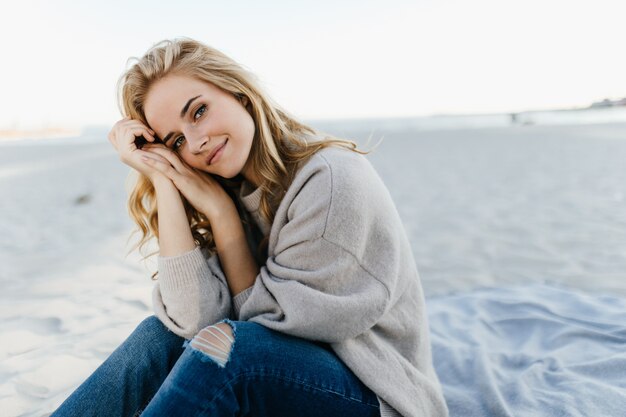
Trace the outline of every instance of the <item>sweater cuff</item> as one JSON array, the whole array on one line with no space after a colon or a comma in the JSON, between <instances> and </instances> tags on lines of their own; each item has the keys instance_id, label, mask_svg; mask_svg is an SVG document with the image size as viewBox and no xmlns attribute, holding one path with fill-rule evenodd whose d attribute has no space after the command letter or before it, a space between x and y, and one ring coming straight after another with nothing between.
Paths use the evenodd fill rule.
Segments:
<instances>
[{"instance_id":1,"label":"sweater cuff","mask_svg":"<svg viewBox=\"0 0 626 417\"><path fill-rule=\"evenodd\" d=\"M241 292L234 297L233 298L233 305L235 313L237 319L239 319L240 311L241 308L250 295L254 286L254 285Z\"/></svg>"},{"instance_id":2,"label":"sweater cuff","mask_svg":"<svg viewBox=\"0 0 626 417\"><path fill-rule=\"evenodd\" d=\"M202 252L200 247L197 245L194 249L179 255L169 257L159 256L158 259L159 283L162 290L175 290L184 288L196 283L203 277L209 277L211 272L207 265L207 261Z\"/></svg>"},{"instance_id":3,"label":"sweater cuff","mask_svg":"<svg viewBox=\"0 0 626 417\"><path fill-rule=\"evenodd\" d=\"M386 402L381 398L377 395L378 402L379 400L380 409L380 413L381 417L401 417L401 415Z\"/></svg>"}]
</instances>

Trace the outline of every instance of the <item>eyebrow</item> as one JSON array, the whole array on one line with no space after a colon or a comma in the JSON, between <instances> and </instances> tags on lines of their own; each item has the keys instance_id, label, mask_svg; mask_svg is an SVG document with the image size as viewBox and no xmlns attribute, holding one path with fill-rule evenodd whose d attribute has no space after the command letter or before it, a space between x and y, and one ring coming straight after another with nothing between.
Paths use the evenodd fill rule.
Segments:
<instances>
[{"instance_id":1,"label":"eyebrow","mask_svg":"<svg viewBox=\"0 0 626 417\"><path fill-rule=\"evenodd\" d=\"M200 95L197 96L190 99L189 99L183 108L180 113L180 118L183 119L190 106L193 102L195 100L200 97L202 96ZM163 143L166 144L169 139L173 136L174 132L169 132L163 139Z\"/></svg>"}]
</instances>

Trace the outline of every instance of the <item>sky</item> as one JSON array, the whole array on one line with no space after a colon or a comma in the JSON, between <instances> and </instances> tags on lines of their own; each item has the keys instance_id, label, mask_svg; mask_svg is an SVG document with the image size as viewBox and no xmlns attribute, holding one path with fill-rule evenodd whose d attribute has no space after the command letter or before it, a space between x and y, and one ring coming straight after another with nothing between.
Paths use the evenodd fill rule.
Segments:
<instances>
[{"instance_id":1,"label":"sky","mask_svg":"<svg viewBox=\"0 0 626 417\"><path fill-rule=\"evenodd\" d=\"M126 68L128 57L138 57L159 40L184 36L194 38L221 50L257 75L263 86L276 102L302 120L426 116L434 114L478 114L586 106L601 99L626 97L626 58L622 30L626 2L602 0L422 0L212 1L173 1L145 0L76 1L0 0L0 36L3 40L0 67L0 130L112 124L121 118L116 99L116 81Z\"/></svg>"}]
</instances>

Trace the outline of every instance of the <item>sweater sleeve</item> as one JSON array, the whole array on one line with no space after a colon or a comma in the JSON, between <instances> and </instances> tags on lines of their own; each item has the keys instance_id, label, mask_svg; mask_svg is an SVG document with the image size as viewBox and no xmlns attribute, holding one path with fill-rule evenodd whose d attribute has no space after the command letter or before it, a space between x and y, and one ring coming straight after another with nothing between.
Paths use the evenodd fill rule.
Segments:
<instances>
[{"instance_id":1,"label":"sweater sleeve","mask_svg":"<svg viewBox=\"0 0 626 417\"><path fill-rule=\"evenodd\" d=\"M192 250L177 256L169 257L158 256L159 278L153 290L153 306L155 314L170 329L179 336L190 339L203 328L217 322L230 315L231 307L231 298L227 283L216 253L207 259L203 254L199 246Z\"/></svg>"},{"instance_id":2,"label":"sweater sleeve","mask_svg":"<svg viewBox=\"0 0 626 417\"><path fill-rule=\"evenodd\" d=\"M322 165L305 178L299 178L298 191L285 213L286 218L280 226L274 252L270 253L253 286L234 297L233 302L238 319L253 321L272 329L307 339L333 343L355 337L373 327L391 304L389 286L367 268L353 248L343 243L345 240L363 243L371 242L371 216L363 215L362 191L368 188L354 178L335 181L329 166ZM345 227L343 231L333 226L344 223ZM341 237L347 233L346 240Z\"/></svg>"}]
</instances>

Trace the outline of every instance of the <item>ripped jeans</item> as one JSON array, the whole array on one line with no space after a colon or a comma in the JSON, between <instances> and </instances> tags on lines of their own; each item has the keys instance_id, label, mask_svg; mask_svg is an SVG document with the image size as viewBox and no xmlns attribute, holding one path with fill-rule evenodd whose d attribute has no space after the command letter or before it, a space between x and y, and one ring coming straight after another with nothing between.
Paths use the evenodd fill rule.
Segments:
<instances>
[{"instance_id":1,"label":"ripped jeans","mask_svg":"<svg viewBox=\"0 0 626 417\"><path fill-rule=\"evenodd\" d=\"M60 406L50 417L79 416L139 416L143 417L164 416L324 416L359 417L380 416L379 405L376 395L360 381L326 344L314 342L277 332L253 322L224 320L201 331L190 342L169 331L154 315L143 320L130 336Z\"/></svg>"}]
</instances>

